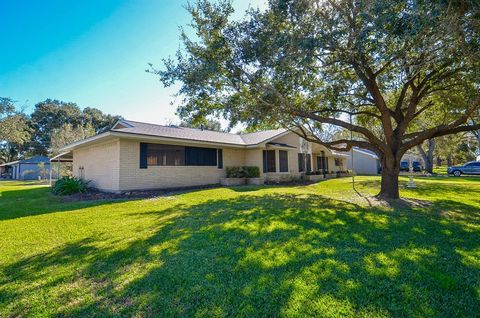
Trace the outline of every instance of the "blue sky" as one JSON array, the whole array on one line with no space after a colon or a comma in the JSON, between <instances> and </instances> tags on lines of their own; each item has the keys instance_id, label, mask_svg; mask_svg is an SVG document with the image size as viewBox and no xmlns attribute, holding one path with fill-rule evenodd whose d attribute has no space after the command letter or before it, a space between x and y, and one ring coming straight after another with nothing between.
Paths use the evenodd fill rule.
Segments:
<instances>
[{"instance_id":1,"label":"blue sky","mask_svg":"<svg viewBox=\"0 0 480 318\"><path fill-rule=\"evenodd\" d=\"M176 88L164 88L154 75L144 72L149 61L160 68L162 59L174 54L179 46L179 26L185 26L190 20L184 6L187 1L171 0L89 0L76 1L56 0L0 0L0 42L2 46L0 53L0 96L15 99L19 107L24 106L27 112L31 112L35 103L50 98L74 102L81 107L96 107L107 113L123 115L127 119L158 123L178 120L175 115L175 101L172 96ZM242 12L249 6L264 6L264 0L233 0L238 13Z\"/></svg>"}]
</instances>

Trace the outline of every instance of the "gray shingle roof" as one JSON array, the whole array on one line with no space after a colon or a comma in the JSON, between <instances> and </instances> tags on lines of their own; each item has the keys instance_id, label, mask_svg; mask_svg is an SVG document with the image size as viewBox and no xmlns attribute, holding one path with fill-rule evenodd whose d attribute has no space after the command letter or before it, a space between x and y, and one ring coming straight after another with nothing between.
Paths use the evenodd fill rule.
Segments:
<instances>
[{"instance_id":1,"label":"gray shingle roof","mask_svg":"<svg viewBox=\"0 0 480 318\"><path fill-rule=\"evenodd\" d=\"M269 130L246 134L236 134L206 130L197 129L175 126L165 126L153 124L138 122L127 120L121 120L120 123L122 127L113 129L111 131L153 136L180 139L228 144L245 146L258 144L264 142L282 134L287 131L285 129Z\"/></svg>"},{"instance_id":2,"label":"gray shingle roof","mask_svg":"<svg viewBox=\"0 0 480 318\"><path fill-rule=\"evenodd\" d=\"M0 165L0 166L4 166L18 164L20 163L25 164L29 164L27 163L33 164L44 163L49 164L50 162L48 157L42 156L33 156L33 157L21 160L14 161L1 164Z\"/></svg>"}]
</instances>

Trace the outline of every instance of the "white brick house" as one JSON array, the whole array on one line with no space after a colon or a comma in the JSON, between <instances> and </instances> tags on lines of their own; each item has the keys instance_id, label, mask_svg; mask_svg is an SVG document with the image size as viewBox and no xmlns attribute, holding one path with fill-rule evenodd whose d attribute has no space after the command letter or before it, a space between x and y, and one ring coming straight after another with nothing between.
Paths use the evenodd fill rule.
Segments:
<instances>
[{"instance_id":1,"label":"white brick house","mask_svg":"<svg viewBox=\"0 0 480 318\"><path fill-rule=\"evenodd\" d=\"M231 166L259 166L262 178L267 181L278 180L286 180L299 176L302 170L346 171L346 159L348 155L335 153L317 144L310 144L306 154L301 144L304 140L294 133L283 129L263 131L249 134L235 134L172 126L164 126L124 120L120 120L109 131L66 146L63 150L73 156L73 171L74 175L91 181L91 185L103 191L118 192L137 190L185 187L217 184L226 173L225 168ZM305 155L308 160L298 160ZM302 162L308 162L304 168Z\"/></svg>"}]
</instances>

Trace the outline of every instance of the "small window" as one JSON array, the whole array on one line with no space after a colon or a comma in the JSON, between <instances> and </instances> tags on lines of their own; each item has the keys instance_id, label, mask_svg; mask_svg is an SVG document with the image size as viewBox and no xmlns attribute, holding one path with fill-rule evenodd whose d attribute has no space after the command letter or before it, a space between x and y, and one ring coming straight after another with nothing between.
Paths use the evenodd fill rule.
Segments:
<instances>
[{"instance_id":1,"label":"small window","mask_svg":"<svg viewBox=\"0 0 480 318\"><path fill-rule=\"evenodd\" d=\"M217 152L218 159L217 157L218 166L216 166L220 169L224 168L223 167L223 151L222 149L218 149Z\"/></svg>"},{"instance_id":2,"label":"small window","mask_svg":"<svg viewBox=\"0 0 480 318\"><path fill-rule=\"evenodd\" d=\"M275 150L264 150L263 153L263 171L264 173L269 172L276 172L276 165Z\"/></svg>"},{"instance_id":3,"label":"small window","mask_svg":"<svg viewBox=\"0 0 480 318\"><path fill-rule=\"evenodd\" d=\"M280 172L288 172L288 152L283 150L280 150L279 152L279 156Z\"/></svg>"}]
</instances>

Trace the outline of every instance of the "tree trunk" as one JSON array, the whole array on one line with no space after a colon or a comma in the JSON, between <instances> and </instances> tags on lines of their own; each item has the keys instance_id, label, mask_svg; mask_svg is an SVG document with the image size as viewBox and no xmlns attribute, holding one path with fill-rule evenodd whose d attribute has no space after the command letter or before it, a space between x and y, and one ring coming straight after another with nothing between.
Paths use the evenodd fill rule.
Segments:
<instances>
[{"instance_id":1,"label":"tree trunk","mask_svg":"<svg viewBox=\"0 0 480 318\"><path fill-rule=\"evenodd\" d=\"M396 156L386 156L384 155L382 159L381 189L377 197L384 199L399 199L399 184L398 180L400 169L400 159Z\"/></svg>"},{"instance_id":2,"label":"tree trunk","mask_svg":"<svg viewBox=\"0 0 480 318\"><path fill-rule=\"evenodd\" d=\"M433 173L433 156L436 143L435 144L435 139L430 139L427 141L428 147L428 152L425 152L421 145L418 145L417 148L425 164L425 170L429 173Z\"/></svg>"},{"instance_id":3,"label":"tree trunk","mask_svg":"<svg viewBox=\"0 0 480 318\"><path fill-rule=\"evenodd\" d=\"M480 156L480 130L477 130L475 133L476 138L477 140L477 144L478 148L477 152Z\"/></svg>"},{"instance_id":4,"label":"tree trunk","mask_svg":"<svg viewBox=\"0 0 480 318\"><path fill-rule=\"evenodd\" d=\"M447 157L447 164L448 166L452 166L453 164L452 156L449 154Z\"/></svg>"}]
</instances>

